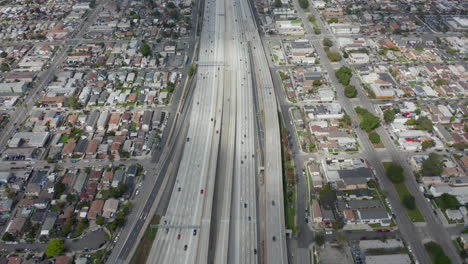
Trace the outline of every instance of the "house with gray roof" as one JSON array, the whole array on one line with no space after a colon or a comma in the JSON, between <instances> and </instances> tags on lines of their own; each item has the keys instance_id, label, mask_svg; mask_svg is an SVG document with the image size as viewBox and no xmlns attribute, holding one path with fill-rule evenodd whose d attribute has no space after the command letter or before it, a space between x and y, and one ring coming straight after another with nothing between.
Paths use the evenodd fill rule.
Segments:
<instances>
[{"instance_id":1,"label":"house with gray roof","mask_svg":"<svg viewBox=\"0 0 468 264\"><path fill-rule=\"evenodd\" d=\"M379 224L383 226L389 226L391 222L391 220L390 216L386 210L385 208L368 208L364 209L361 209L357 210L358 216L358 222L362 224Z\"/></svg>"}]
</instances>

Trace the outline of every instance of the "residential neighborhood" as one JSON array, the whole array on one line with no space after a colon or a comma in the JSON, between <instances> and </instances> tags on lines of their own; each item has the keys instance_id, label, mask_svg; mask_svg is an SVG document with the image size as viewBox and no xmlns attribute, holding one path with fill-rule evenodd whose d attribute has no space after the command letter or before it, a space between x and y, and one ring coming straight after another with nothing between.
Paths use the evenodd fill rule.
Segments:
<instances>
[{"instance_id":1,"label":"residential neighborhood","mask_svg":"<svg viewBox=\"0 0 468 264\"><path fill-rule=\"evenodd\" d=\"M141 206L138 202L143 183L152 167L151 159L163 145L168 133L167 124L188 77L187 70L195 42L191 37L193 2L186 1L176 5L169 1L153 1L149 7L145 1L34 1L21 1L0 2L0 102L2 138L0 169L0 238L0 263L98 263L108 257L128 220L130 212ZM66 248L57 254L48 255L47 247L55 242Z\"/></svg>"},{"instance_id":2,"label":"residential neighborhood","mask_svg":"<svg viewBox=\"0 0 468 264\"><path fill-rule=\"evenodd\" d=\"M432 264L467 263L468 256L468 6L465 0L404 1L216 0L13 0L0 3L0 263L231 263L279 263Z\"/></svg>"},{"instance_id":3,"label":"residential neighborhood","mask_svg":"<svg viewBox=\"0 0 468 264\"><path fill-rule=\"evenodd\" d=\"M418 250L411 247L413 237L409 238L403 233L400 214L407 214L412 227L417 231L424 243L423 250L443 251L426 230L428 221L435 221L456 246L456 257L466 258L466 206L467 184L466 152L468 141L466 121L467 96L466 81L466 30L461 29L466 21L463 15L455 16L451 13L456 3L426 3L419 5L409 1L395 2L388 1L351 3L339 1L275 1L270 5L263 1L255 1L261 25L265 33L263 39L270 66L284 97L285 122L290 122L292 131L287 135L290 160L297 176L294 184L287 183L285 194L287 208L296 211L294 219L285 208L286 226L290 228L292 239L303 245L300 249L289 248L302 260L310 256L319 263L425 263L416 257ZM314 241L308 240L305 229L312 229L315 235ZM440 12L447 12L446 19L441 19ZM424 13L430 8L432 15Z\"/></svg>"}]
</instances>

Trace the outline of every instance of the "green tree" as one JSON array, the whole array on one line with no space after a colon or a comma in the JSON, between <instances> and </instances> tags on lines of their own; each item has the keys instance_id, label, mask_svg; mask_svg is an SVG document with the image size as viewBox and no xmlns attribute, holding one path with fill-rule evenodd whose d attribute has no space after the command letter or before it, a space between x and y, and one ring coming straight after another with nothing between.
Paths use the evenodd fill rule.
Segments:
<instances>
[{"instance_id":1,"label":"green tree","mask_svg":"<svg viewBox=\"0 0 468 264\"><path fill-rule=\"evenodd\" d=\"M316 21L316 20L315 16L312 15L308 15L307 19L308 17L308 19L311 23L315 23Z\"/></svg>"},{"instance_id":2,"label":"green tree","mask_svg":"<svg viewBox=\"0 0 468 264\"><path fill-rule=\"evenodd\" d=\"M281 0L275 0L273 6L278 8L282 6L282 4Z\"/></svg>"},{"instance_id":3,"label":"green tree","mask_svg":"<svg viewBox=\"0 0 468 264\"><path fill-rule=\"evenodd\" d=\"M302 9L307 9L309 7L309 3L308 0L299 0L299 4Z\"/></svg>"},{"instance_id":4,"label":"green tree","mask_svg":"<svg viewBox=\"0 0 468 264\"><path fill-rule=\"evenodd\" d=\"M453 54L457 53L457 50L452 48L449 48L446 50L448 54Z\"/></svg>"},{"instance_id":5,"label":"green tree","mask_svg":"<svg viewBox=\"0 0 468 264\"><path fill-rule=\"evenodd\" d=\"M289 76L285 73L282 71L278 71L279 77L280 75L281 80L285 80L289 78Z\"/></svg>"},{"instance_id":6,"label":"green tree","mask_svg":"<svg viewBox=\"0 0 468 264\"><path fill-rule=\"evenodd\" d=\"M377 132L373 132L369 134L369 138L372 143L376 144L380 143L381 140L379 134Z\"/></svg>"},{"instance_id":7,"label":"green tree","mask_svg":"<svg viewBox=\"0 0 468 264\"><path fill-rule=\"evenodd\" d=\"M5 190L7 194L7 196L9 199L13 199L16 195L16 191L9 186L9 184L5 184L4 187L5 185Z\"/></svg>"},{"instance_id":8,"label":"green tree","mask_svg":"<svg viewBox=\"0 0 468 264\"><path fill-rule=\"evenodd\" d=\"M10 69L9 65L5 62L1 63L0 67L0 71L10 71Z\"/></svg>"},{"instance_id":9,"label":"green tree","mask_svg":"<svg viewBox=\"0 0 468 264\"><path fill-rule=\"evenodd\" d=\"M433 130L433 124L431 119L430 119L426 116L422 116L418 118L415 123L416 125L416 129L421 130L431 131L430 132Z\"/></svg>"},{"instance_id":10,"label":"green tree","mask_svg":"<svg viewBox=\"0 0 468 264\"><path fill-rule=\"evenodd\" d=\"M65 184L59 182L54 185L54 195L55 199L59 199L62 194L65 190L66 188Z\"/></svg>"},{"instance_id":11,"label":"green tree","mask_svg":"<svg viewBox=\"0 0 468 264\"><path fill-rule=\"evenodd\" d=\"M468 143L466 142L458 142L452 145L455 149L462 151L468 148Z\"/></svg>"},{"instance_id":12,"label":"green tree","mask_svg":"<svg viewBox=\"0 0 468 264\"><path fill-rule=\"evenodd\" d=\"M118 187L111 187L109 191L109 195L113 198L117 198L116 199L121 197L125 191L126 188L124 183L123 182L119 182Z\"/></svg>"},{"instance_id":13,"label":"green tree","mask_svg":"<svg viewBox=\"0 0 468 264\"><path fill-rule=\"evenodd\" d=\"M309 151L313 151L314 150L316 146L314 142L311 142L309 145Z\"/></svg>"},{"instance_id":14,"label":"green tree","mask_svg":"<svg viewBox=\"0 0 468 264\"><path fill-rule=\"evenodd\" d=\"M105 263L104 260L104 258L106 254L106 249L102 249L97 251L93 254L92 254L89 260L89 263L94 264L100 264Z\"/></svg>"},{"instance_id":15,"label":"green tree","mask_svg":"<svg viewBox=\"0 0 468 264\"><path fill-rule=\"evenodd\" d=\"M122 211L118 212L116 218L111 222L107 224L107 228L112 232L113 232L119 227L123 226L125 222L125 215Z\"/></svg>"},{"instance_id":16,"label":"green tree","mask_svg":"<svg viewBox=\"0 0 468 264\"><path fill-rule=\"evenodd\" d=\"M381 55L385 55L389 52L388 51L387 49L383 49L379 50L378 54Z\"/></svg>"},{"instance_id":17,"label":"green tree","mask_svg":"<svg viewBox=\"0 0 468 264\"><path fill-rule=\"evenodd\" d=\"M15 240L14 236L10 233L9 232L5 232L3 236L2 235L2 240L5 241L13 241Z\"/></svg>"},{"instance_id":18,"label":"green tree","mask_svg":"<svg viewBox=\"0 0 468 264\"><path fill-rule=\"evenodd\" d=\"M70 193L68 195L67 193L66 200L67 202L71 203L75 201L76 200L76 196L74 194Z\"/></svg>"},{"instance_id":19,"label":"green tree","mask_svg":"<svg viewBox=\"0 0 468 264\"><path fill-rule=\"evenodd\" d=\"M343 66L335 72L335 74L340 83L344 85L348 85L352 76L352 72L351 69L345 66Z\"/></svg>"},{"instance_id":20,"label":"green tree","mask_svg":"<svg viewBox=\"0 0 468 264\"><path fill-rule=\"evenodd\" d=\"M365 109L361 107L356 107L355 110L357 113L359 117L360 121L360 128L365 130L368 132L377 127L380 123L380 118L372 114Z\"/></svg>"},{"instance_id":21,"label":"green tree","mask_svg":"<svg viewBox=\"0 0 468 264\"><path fill-rule=\"evenodd\" d=\"M326 53L328 58L329 58L330 61L335 62L340 61L342 57L341 56L339 52L333 51L327 51Z\"/></svg>"},{"instance_id":22,"label":"green tree","mask_svg":"<svg viewBox=\"0 0 468 264\"><path fill-rule=\"evenodd\" d=\"M352 120L350 116L348 114L344 114L344 115L340 120L340 122L342 122L348 126L350 126L352 124Z\"/></svg>"},{"instance_id":23,"label":"green tree","mask_svg":"<svg viewBox=\"0 0 468 264\"><path fill-rule=\"evenodd\" d=\"M448 81L444 79L439 78L437 79L436 79L435 83L437 86L441 86L447 84L448 82Z\"/></svg>"},{"instance_id":24,"label":"green tree","mask_svg":"<svg viewBox=\"0 0 468 264\"><path fill-rule=\"evenodd\" d=\"M392 109L386 109L388 110L384 111L384 120L386 123L390 123L394 121L395 119L395 111Z\"/></svg>"},{"instance_id":25,"label":"green tree","mask_svg":"<svg viewBox=\"0 0 468 264\"><path fill-rule=\"evenodd\" d=\"M357 95L357 90L355 86L351 85L346 85L344 91L345 96L349 98L355 98Z\"/></svg>"},{"instance_id":26,"label":"green tree","mask_svg":"<svg viewBox=\"0 0 468 264\"><path fill-rule=\"evenodd\" d=\"M78 222L78 224L76 226L75 230L72 235L72 238L75 238L79 236L89 227L89 223L88 219L85 218Z\"/></svg>"},{"instance_id":27,"label":"green tree","mask_svg":"<svg viewBox=\"0 0 468 264\"><path fill-rule=\"evenodd\" d=\"M63 238L67 237L68 234L72 231L73 227L73 219L68 219L63 226L59 231L57 235L59 236L57 237L61 237Z\"/></svg>"},{"instance_id":28,"label":"green tree","mask_svg":"<svg viewBox=\"0 0 468 264\"><path fill-rule=\"evenodd\" d=\"M330 24L334 23L338 23L339 19L338 21L338 18L334 17L329 19L326 21Z\"/></svg>"},{"instance_id":29,"label":"green tree","mask_svg":"<svg viewBox=\"0 0 468 264\"><path fill-rule=\"evenodd\" d=\"M322 85L322 81L320 80L314 80L313 83L313 85L317 87L321 85Z\"/></svg>"},{"instance_id":30,"label":"green tree","mask_svg":"<svg viewBox=\"0 0 468 264\"><path fill-rule=\"evenodd\" d=\"M53 239L51 240L50 240L46 247L45 252L48 257L56 257L60 255L65 249L65 247L63 241L59 239Z\"/></svg>"},{"instance_id":31,"label":"green tree","mask_svg":"<svg viewBox=\"0 0 468 264\"><path fill-rule=\"evenodd\" d=\"M406 194L403 198L402 202L405 207L411 210L414 210L416 208L415 197L410 194Z\"/></svg>"},{"instance_id":32,"label":"green tree","mask_svg":"<svg viewBox=\"0 0 468 264\"><path fill-rule=\"evenodd\" d=\"M404 179L403 168L397 164L393 163L391 163L385 166L385 172L387 177L394 183L400 183L404 181Z\"/></svg>"},{"instance_id":33,"label":"green tree","mask_svg":"<svg viewBox=\"0 0 468 264\"><path fill-rule=\"evenodd\" d=\"M425 150L429 148L434 147L436 144L434 140L432 139L428 140L426 140L421 143L423 151L424 150Z\"/></svg>"},{"instance_id":34,"label":"green tree","mask_svg":"<svg viewBox=\"0 0 468 264\"><path fill-rule=\"evenodd\" d=\"M65 105L70 108L74 110L80 108L80 104L78 102L77 98L73 96L70 96L66 98Z\"/></svg>"},{"instance_id":35,"label":"green tree","mask_svg":"<svg viewBox=\"0 0 468 264\"><path fill-rule=\"evenodd\" d=\"M321 246L324 245L325 241L325 236L321 233L319 233L315 235L314 240L317 246Z\"/></svg>"},{"instance_id":36,"label":"green tree","mask_svg":"<svg viewBox=\"0 0 468 264\"><path fill-rule=\"evenodd\" d=\"M322 42L325 47L332 47L333 45L333 41L329 38L324 38Z\"/></svg>"},{"instance_id":37,"label":"green tree","mask_svg":"<svg viewBox=\"0 0 468 264\"><path fill-rule=\"evenodd\" d=\"M427 159L424 160L422 164L421 172L423 176L438 176L442 173L444 165L443 157L436 153L430 153Z\"/></svg>"},{"instance_id":38,"label":"green tree","mask_svg":"<svg viewBox=\"0 0 468 264\"><path fill-rule=\"evenodd\" d=\"M140 52L144 57L148 57L146 56L150 55L151 51L151 47L145 42L143 42L140 46Z\"/></svg>"},{"instance_id":39,"label":"green tree","mask_svg":"<svg viewBox=\"0 0 468 264\"><path fill-rule=\"evenodd\" d=\"M190 64L187 70L188 76L191 77L193 76L196 70L196 66L194 64Z\"/></svg>"},{"instance_id":40,"label":"green tree","mask_svg":"<svg viewBox=\"0 0 468 264\"><path fill-rule=\"evenodd\" d=\"M95 221L97 225L101 225L102 226L104 224L105 220L106 219L102 216L97 216Z\"/></svg>"},{"instance_id":41,"label":"green tree","mask_svg":"<svg viewBox=\"0 0 468 264\"><path fill-rule=\"evenodd\" d=\"M415 125L416 121L417 120L412 119L408 119L405 123L405 125Z\"/></svg>"},{"instance_id":42,"label":"green tree","mask_svg":"<svg viewBox=\"0 0 468 264\"><path fill-rule=\"evenodd\" d=\"M443 193L438 200L438 204L444 209L458 209L461 205L454 195L452 195L447 193Z\"/></svg>"}]
</instances>

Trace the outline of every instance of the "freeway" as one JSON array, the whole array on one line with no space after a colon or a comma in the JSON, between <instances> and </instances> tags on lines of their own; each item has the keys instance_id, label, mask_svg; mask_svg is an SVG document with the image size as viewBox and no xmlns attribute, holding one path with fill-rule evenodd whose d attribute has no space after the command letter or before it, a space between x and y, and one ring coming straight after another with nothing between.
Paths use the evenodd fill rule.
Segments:
<instances>
[{"instance_id":1,"label":"freeway","mask_svg":"<svg viewBox=\"0 0 468 264\"><path fill-rule=\"evenodd\" d=\"M235 74L236 84L237 111L236 120L236 141L234 174L231 219L230 237L232 237L229 249L229 263L257 263L258 259L257 250L257 225L256 172L255 145L253 87L250 61L248 52L248 40L245 33L249 22L245 20L243 10L244 1L229 1L231 11L227 14L232 23L232 39L227 38L233 47L234 58L229 61L232 69Z\"/></svg>"},{"instance_id":2,"label":"freeway","mask_svg":"<svg viewBox=\"0 0 468 264\"><path fill-rule=\"evenodd\" d=\"M303 169L304 164L311 156L302 152L298 137L294 136L296 134L296 130L294 127L292 117L290 113L290 108L295 105L288 101L282 87L281 81L279 78L278 74L273 74L272 77L274 86L278 100L278 104L281 111L279 113L288 134L288 138L290 145L296 176L296 198L297 202L296 215L296 224L299 228L299 232L297 234L298 247L304 249L308 248L314 237L314 233L305 219L307 217L306 212L308 205L307 183L305 177L299 174ZM268 53L266 53L271 73L272 72L276 72L277 67L273 64L273 60ZM320 159L324 156L333 156L328 153L322 154L315 158ZM269 46L265 43L262 44L266 47Z\"/></svg>"},{"instance_id":3,"label":"freeway","mask_svg":"<svg viewBox=\"0 0 468 264\"><path fill-rule=\"evenodd\" d=\"M166 213L163 217L148 259L148 263L206 263L208 256L208 247L211 217L211 206L213 195L213 187L217 161L220 136L219 132L221 122L223 91L223 77L222 64L224 53L223 41L224 35L224 7L223 2L208 1L205 6L204 26L201 35L196 87L194 92L193 105L186 141L176 180Z\"/></svg>"},{"instance_id":4,"label":"freeway","mask_svg":"<svg viewBox=\"0 0 468 264\"><path fill-rule=\"evenodd\" d=\"M142 230L146 230L146 228L149 224L150 216L154 215L155 211L161 207L164 207L164 203L159 201L162 199L161 195L165 194L166 186L173 186L174 179L168 179L174 174L173 170L178 165L174 162L179 160L184 146L187 132L187 126L183 125L188 122L188 111L183 111L178 119L172 118L173 129L170 129L176 133L166 132L161 141L161 145L165 145L163 151L154 150L153 159L158 159L158 163L152 163L146 166L148 173L144 180L144 184L139 194L133 202L135 205L131 213L127 218L126 228L121 231L120 235L108 260L109 263L122 263L131 257L137 243L143 234ZM185 102L184 108L189 109L193 92L193 86L187 96L187 100L181 100L181 103ZM166 175L163 177L159 176Z\"/></svg>"},{"instance_id":5,"label":"freeway","mask_svg":"<svg viewBox=\"0 0 468 264\"><path fill-rule=\"evenodd\" d=\"M271 76L263 49L257 49L261 44L250 4L244 1L211 0L206 3L203 27L201 35L196 87L194 93L192 109L186 142L167 210L162 219L148 259L148 263L206 263L212 259L220 263L257 263L261 258L258 253L257 193L256 124L253 79L255 69L256 83L258 83L264 118L264 150L265 177L266 223L263 238L266 248L263 261L270 263L287 263L286 238L284 222L284 212L281 165L281 150L275 92L273 86ZM211 252L209 244L214 244L215 251ZM213 197L220 200L213 203ZM225 8L233 11L226 13ZM214 186L220 189L214 192Z\"/></svg>"},{"instance_id":6,"label":"freeway","mask_svg":"<svg viewBox=\"0 0 468 264\"><path fill-rule=\"evenodd\" d=\"M246 25L246 35L252 46L252 53L255 71L255 76L257 76L257 87L262 105L259 107L263 110L264 125L264 180L265 204L265 231L261 238L264 243L264 261L267 263L287 263L286 234L285 228L283 188L280 133L279 128L277 100L270 71L268 65L265 52L254 20L255 16L250 2L241 2L244 26Z\"/></svg>"},{"instance_id":7,"label":"freeway","mask_svg":"<svg viewBox=\"0 0 468 264\"><path fill-rule=\"evenodd\" d=\"M225 49L231 51L225 54L225 63L230 66L225 69L225 107L223 111L223 122L222 133L223 137L219 168L220 172L217 177L218 193L223 193L218 204L220 213L217 227L213 229L213 239L211 243L215 245L214 263L258 263L257 224L256 177L255 137L253 103L253 88L251 80L251 73L248 55L246 51L248 44L243 33L243 24L240 15L240 3L236 1L227 1L228 9L234 11L225 13L226 28L230 29L225 31Z\"/></svg>"},{"instance_id":8,"label":"freeway","mask_svg":"<svg viewBox=\"0 0 468 264\"><path fill-rule=\"evenodd\" d=\"M163 211L167 204L167 193L166 186L173 186L175 180L173 176L176 172L174 172L175 162L167 162L180 160L185 142L187 132L188 114L191 107L194 85L196 81L196 76L190 81L189 76L184 74L182 79L183 87L177 87L183 89L176 89L172 101L179 104L172 103L168 111L170 114L167 119L166 125L161 140L153 149L151 153L151 158L145 161L138 160L148 171L139 194L133 202L132 213L127 217L125 226L120 233L119 238L115 243L108 259L108 263L122 263L129 260L133 255L137 246L149 224L152 217L157 210ZM197 50L197 44L196 30L192 30L190 35L191 41L187 55L195 54ZM198 21L198 5L195 5L192 17L192 21ZM182 71L187 72L189 65L186 65ZM195 59L194 55L191 62Z\"/></svg>"},{"instance_id":9,"label":"freeway","mask_svg":"<svg viewBox=\"0 0 468 264\"><path fill-rule=\"evenodd\" d=\"M216 182L216 191L217 196L213 214L214 222L212 236L210 243L214 245L214 252L209 259L214 259L215 263L228 263L228 250L230 238L230 229L231 207L232 187L234 167L234 157L236 126L236 121L235 117L237 112L237 107L236 88L237 78L234 77L235 73L232 68L225 68L224 72L225 76L225 80L224 107L222 120L221 137L218 172ZM225 44L225 49L228 50L232 49L232 42L227 41ZM226 53L226 60L232 59L234 52ZM231 19L226 19L226 27L230 28L232 23ZM227 30L226 34L231 33Z\"/></svg>"}]
</instances>

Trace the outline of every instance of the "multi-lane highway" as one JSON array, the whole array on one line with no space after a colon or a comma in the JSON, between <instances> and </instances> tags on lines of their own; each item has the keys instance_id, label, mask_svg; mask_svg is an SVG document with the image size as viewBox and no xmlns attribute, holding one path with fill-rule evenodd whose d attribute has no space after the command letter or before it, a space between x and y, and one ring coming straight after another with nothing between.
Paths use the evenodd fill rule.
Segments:
<instances>
[{"instance_id":1,"label":"multi-lane highway","mask_svg":"<svg viewBox=\"0 0 468 264\"><path fill-rule=\"evenodd\" d=\"M182 158L179 167L176 180L166 213L163 217L155 240L148 259L149 263L207 263L211 213L211 207L218 154L222 108L223 91L224 23L224 6L222 1L207 1L205 6L204 25L201 33L196 87L194 93L192 110L189 122L189 128Z\"/></svg>"},{"instance_id":2,"label":"multi-lane highway","mask_svg":"<svg viewBox=\"0 0 468 264\"><path fill-rule=\"evenodd\" d=\"M156 238L148 259L148 263L255 263L263 261L270 263L287 263L282 182L280 135L275 93L265 55L253 17L252 9L247 1L208 0L205 4L203 27L201 33L196 87L193 98L193 106L184 150L167 210L161 220ZM257 215L258 201L257 194L259 190L265 192L265 233L259 239ZM258 121L254 105L257 91L261 99L265 134L260 136L265 142L258 143L256 125ZM265 166L265 183L258 187L258 156L265 157L262 162ZM264 155L258 155L257 145L265 145ZM259 240L265 245L262 251L259 247Z\"/></svg>"},{"instance_id":3,"label":"multi-lane highway","mask_svg":"<svg viewBox=\"0 0 468 264\"><path fill-rule=\"evenodd\" d=\"M264 254L264 259L266 263L287 263L286 234L285 230L283 189L280 136L279 126L277 101L270 70L269 70L266 56L254 18L254 13L249 1L241 1L242 24L244 25L246 35L251 47L256 79L257 88L261 103L260 107L262 110L264 120L263 124L264 132L264 185L261 191L265 192L265 213L262 217L265 223L262 238Z\"/></svg>"},{"instance_id":4,"label":"multi-lane highway","mask_svg":"<svg viewBox=\"0 0 468 264\"><path fill-rule=\"evenodd\" d=\"M229 263L257 263L258 259L257 230L257 198L256 179L255 134L254 128L255 122L252 77L251 68L248 50L249 46L248 40L246 34L249 21L245 21L245 10L243 6L245 1L228 1L229 5L228 19L232 22L232 34L231 39L227 39L233 48L233 58L228 61L232 62L232 71L234 75L237 101L236 130L235 158L232 203L231 201L232 210L230 234Z\"/></svg>"},{"instance_id":5,"label":"multi-lane highway","mask_svg":"<svg viewBox=\"0 0 468 264\"><path fill-rule=\"evenodd\" d=\"M240 1L227 1L227 9L231 11L226 13L226 29L225 48L231 52L225 54L225 61L228 66L225 71L225 93L226 97L223 116L222 134L223 138L220 155L220 173L217 177L220 198L217 203L219 214L212 242L215 246L214 263L257 263L259 258L258 250L257 211L257 176L257 163L255 129L255 122L252 75L248 50L248 43L243 32L243 25L240 14Z\"/></svg>"}]
</instances>

